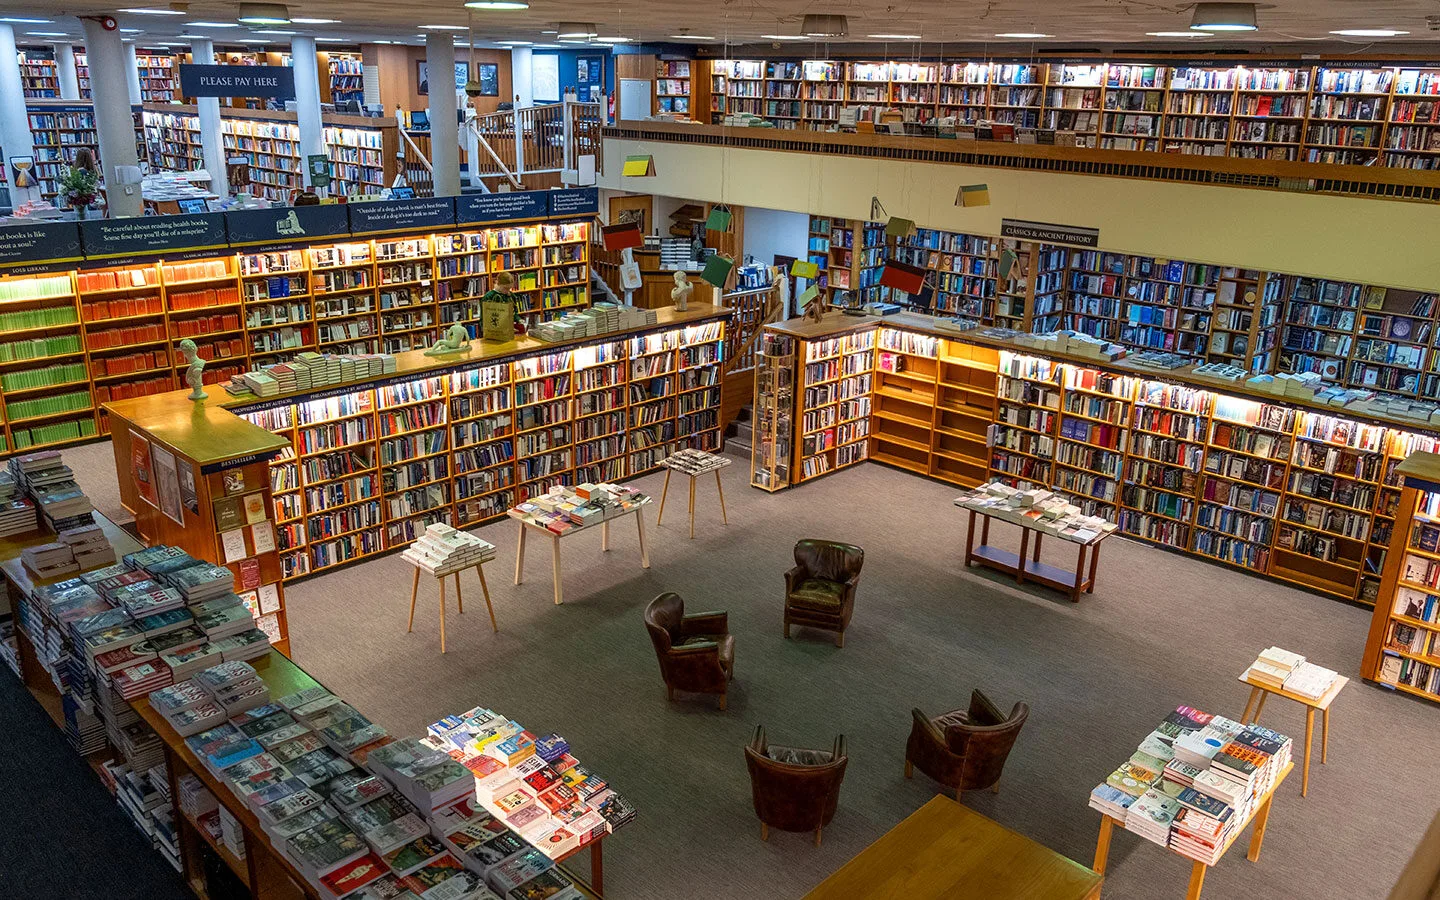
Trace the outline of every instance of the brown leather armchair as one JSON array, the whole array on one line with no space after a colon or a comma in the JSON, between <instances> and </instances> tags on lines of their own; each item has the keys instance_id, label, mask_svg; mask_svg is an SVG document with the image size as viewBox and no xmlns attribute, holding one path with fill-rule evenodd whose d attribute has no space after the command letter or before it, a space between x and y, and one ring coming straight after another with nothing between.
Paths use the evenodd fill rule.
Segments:
<instances>
[{"instance_id":1,"label":"brown leather armchair","mask_svg":"<svg viewBox=\"0 0 1440 900\"><path fill-rule=\"evenodd\" d=\"M812 750L768 745L763 725L757 727L751 742L744 749L751 781L754 808L761 821L761 840L768 840L769 827L795 832L814 831L816 847L820 846L822 831L835 815L840 787L848 761L844 736L837 736L832 751Z\"/></svg>"},{"instance_id":2,"label":"brown leather armchair","mask_svg":"<svg viewBox=\"0 0 1440 900\"><path fill-rule=\"evenodd\" d=\"M1003 716L981 691L973 690L968 710L956 710L931 719L918 709L912 709L913 724L906 748L905 778L911 778L914 765L935 780L955 789L956 799L960 800L964 791L991 788L997 793L1004 764L1029 713L1028 703L1016 702L1008 717Z\"/></svg>"},{"instance_id":3,"label":"brown leather armchair","mask_svg":"<svg viewBox=\"0 0 1440 900\"><path fill-rule=\"evenodd\" d=\"M786 601L784 617L784 636L789 639L791 624L817 628L837 632L836 647L844 647L844 632L851 618L856 587L864 560L864 551L857 546L833 541L806 539L798 542L794 549L795 566L785 574L786 588Z\"/></svg>"},{"instance_id":4,"label":"brown leather armchair","mask_svg":"<svg viewBox=\"0 0 1440 900\"><path fill-rule=\"evenodd\" d=\"M675 689L719 695L719 709L726 709L728 684L734 673L734 637L728 633L728 618L726 612L709 612L685 615L684 602L678 594L668 591L648 603L644 617L667 688L667 699L673 700Z\"/></svg>"}]
</instances>

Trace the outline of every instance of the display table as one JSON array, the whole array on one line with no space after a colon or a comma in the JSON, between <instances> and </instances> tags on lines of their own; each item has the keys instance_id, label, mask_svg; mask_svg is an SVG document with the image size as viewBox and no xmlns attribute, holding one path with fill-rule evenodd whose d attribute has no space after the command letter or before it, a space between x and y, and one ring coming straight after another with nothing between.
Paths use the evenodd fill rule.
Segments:
<instances>
[{"instance_id":1,"label":"display table","mask_svg":"<svg viewBox=\"0 0 1440 900\"><path fill-rule=\"evenodd\" d=\"M728 525L728 516L725 506L720 470L732 464L728 457L700 450L683 449L661 461L660 465L666 467L666 472L656 525L662 525L666 499L672 472L678 472L689 477L689 538L694 539L696 480L705 473L714 472L723 523Z\"/></svg>"},{"instance_id":2,"label":"display table","mask_svg":"<svg viewBox=\"0 0 1440 900\"><path fill-rule=\"evenodd\" d=\"M1328 753L1329 717L1330 707L1335 698L1348 683L1348 676L1339 676L1329 690L1318 699L1307 697L1253 681L1249 678L1248 673L1240 675L1238 681L1251 686L1252 690L1241 719L1245 723L1257 723L1267 696L1271 694L1300 703L1306 708L1306 722L1303 752L1302 781L1302 797L1308 796L1308 782L1310 767L1310 755L1316 710L1322 713L1322 727L1321 764L1326 764Z\"/></svg>"},{"instance_id":3,"label":"display table","mask_svg":"<svg viewBox=\"0 0 1440 900\"><path fill-rule=\"evenodd\" d=\"M1110 532L1081 530L1077 533L1069 534L1038 526L1034 520L1005 508L985 505L973 495L965 495L954 500L954 505L969 511L965 560L966 567L977 564L1015 576L1017 583L1022 585L1027 579L1068 593L1072 602L1078 602L1081 592L1093 593L1098 565L1100 544ZM1078 547L1074 572L1040 562L1043 539L1047 536ZM1021 545L1019 554L988 545L992 517L1021 528ZM977 516L981 520L979 546L975 545Z\"/></svg>"},{"instance_id":4,"label":"display table","mask_svg":"<svg viewBox=\"0 0 1440 900\"><path fill-rule=\"evenodd\" d=\"M937 795L836 871L805 896L805 900L949 900L963 896L989 900L1091 900L1100 896L1101 875L959 804L950 797Z\"/></svg>"},{"instance_id":5,"label":"display table","mask_svg":"<svg viewBox=\"0 0 1440 900\"><path fill-rule=\"evenodd\" d=\"M440 646L442 654L446 652L446 627L445 620L446 614L445 581L453 575L458 612L463 615L463 597L460 579L461 570L440 573L430 573L439 585ZM492 630L498 634L498 626L496 622L482 563L473 566L478 576L492 624ZM411 633L413 629L413 622L422 567L415 565L407 633Z\"/></svg>"},{"instance_id":6,"label":"display table","mask_svg":"<svg viewBox=\"0 0 1440 900\"><path fill-rule=\"evenodd\" d=\"M641 566L646 569L650 568L643 524L643 508L651 502L647 496L634 506L595 523L572 526L562 534L548 528L517 508L508 511L507 515L519 523L519 533L514 584L519 585L523 580L523 568L527 534L533 531L550 538L552 549L552 570L554 589L554 604L559 605L563 603L561 556L561 539L597 527L601 530L601 552L609 551L609 528L612 521L625 516L633 515L637 525Z\"/></svg>"}]
</instances>

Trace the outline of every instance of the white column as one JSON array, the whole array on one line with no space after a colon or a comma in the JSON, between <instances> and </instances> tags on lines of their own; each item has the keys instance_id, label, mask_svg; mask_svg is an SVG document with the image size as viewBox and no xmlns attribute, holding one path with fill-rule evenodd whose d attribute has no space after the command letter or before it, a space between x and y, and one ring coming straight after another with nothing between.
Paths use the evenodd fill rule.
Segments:
<instances>
[{"instance_id":1,"label":"white column","mask_svg":"<svg viewBox=\"0 0 1440 900\"><path fill-rule=\"evenodd\" d=\"M512 61L511 65L513 93L517 98L516 105L523 108L534 105L533 100L532 75L532 50L528 48L517 48L512 49ZM513 98L500 98L507 101Z\"/></svg>"},{"instance_id":2,"label":"white column","mask_svg":"<svg viewBox=\"0 0 1440 900\"><path fill-rule=\"evenodd\" d=\"M431 32L426 39L426 59L429 70L429 105L431 162L433 170L435 196L457 196L461 193L459 167L457 116L458 112L457 93L454 83L455 52L453 35L446 32Z\"/></svg>"},{"instance_id":3,"label":"white column","mask_svg":"<svg viewBox=\"0 0 1440 900\"><path fill-rule=\"evenodd\" d=\"M82 21L85 32L85 41L99 142L99 154L107 187L106 196L110 218L140 216L143 210L140 184L119 185L116 173L118 167L134 167L138 165L134 124L128 93L125 87L127 69L133 71L118 32L105 30L99 21L86 19ZM4 47L0 45L0 54L4 53Z\"/></svg>"},{"instance_id":4,"label":"white column","mask_svg":"<svg viewBox=\"0 0 1440 900\"><path fill-rule=\"evenodd\" d=\"M325 154L318 76L318 63L315 38L297 35L291 38L291 54L296 93L296 105L299 133L299 152L301 165L304 170L304 184L311 186L311 180L308 171L308 156Z\"/></svg>"},{"instance_id":5,"label":"white column","mask_svg":"<svg viewBox=\"0 0 1440 900\"><path fill-rule=\"evenodd\" d=\"M196 98L203 166L211 177L209 185L210 189L224 198L228 192L220 109L218 98L212 97ZM191 42L192 61L198 65L212 65L215 60L212 39L196 39Z\"/></svg>"},{"instance_id":6,"label":"white column","mask_svg":"<svg viewBox=\"0 0 1440 900\"><path fill-rule=\"evenodd\" d=\"M27 114L13 26L0 23L0 145L6 158L36 156ZM41 200L38 186L23 190L13 185L13 171L10 179L12 203L17 205L25 200Z\"/></svg>"},{"instance_id":7,"label":"white column","mask_svg":"<svg viewBox=\"0 0 1440 900\"><path fill-rule=\"evenodd\" d=\"M66 42L53 45L58 75L60 95L63 100L76 100L80 99L78 80L73 47Z\"/></svg>"},{"instance_id":8,"label":"white column","mask_svg":"<svg viewBox=\"0 0 1440 900\"><path fill-rule=\"evenodd\" d=\"M139 78L137 54L135 44L132 42L124 44L126 65L125 70L128 96L130 106L134 107L142 105L141 83ZM95 72L93 61L87 54L87 60L89 64L92 87L92 97L94 96Z\"/></svg>"}]
</instances>

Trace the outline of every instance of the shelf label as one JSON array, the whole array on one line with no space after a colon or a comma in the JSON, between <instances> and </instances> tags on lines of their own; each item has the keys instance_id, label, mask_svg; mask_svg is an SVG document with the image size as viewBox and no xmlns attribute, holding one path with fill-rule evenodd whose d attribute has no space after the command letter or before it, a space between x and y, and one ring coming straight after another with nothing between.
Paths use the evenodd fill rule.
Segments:
<instances>
[{"instance_id":1,"label":"shelf label","mask_svg":"<svg viewBox=\"0 0 1440 900\"><path fill-rule=\"evenodd\" d=\"M1099 229L1093 228L1009 219L1002 219L1001 228L1001 237L1014 239L1088 247L1098 247Z\"/></svg>"},{"instance_id":2,"label":"shelf label","mask_svg":"<svg viewBox=\"0 0 1440 900\"><path fill-rule=\"evenodd\" d=\"M549 211L551 216L586 215L598 214L598 187L580 188L548 191Z\"/></svg>"},{"instance_id":3,"label":"shelf label","mask_svg":"<svg viewBox=\"0 0 1440 900\"><path fill-rule=\"evenodd\" d=\"M294 244L332 236L349 236L349 220L345 207L340 205L318 205L284 208L228 211L224 214L230 243L235 246L266 244Z\"/></svg>"},{"instance_id":4,"label":"shelf label","mask_svg":"<svg viewBox=\"0 0 1440 900\"><path fill-rule=\"evenodd\" d=\"M547 215L547 191L530 191L487 194L471 194L462 196L457 202L457 222L462 225L542 218Z\"/></svg>"},{"instance_id":5,"label":"shelf label","mask_svg":"<svg viewBox=\"0 0 1440 900\"><path fill-rule=\"evenodd\" d=\"M80 233L86 255L92 257L111 257L184 251L193 253L228 246L224 213L155 216L131 218L86 220L80 223Z\"/></svg>"},{"instance_id":6,"label":"shelf label","mask_svg":"<svg viewBox=\"0 0 1440 900\"><path fill-rule=\"evenodd\" d=\"M10 226L0 229L0 266L11 266L28 263L55 261L72 261L80 259L82 255L79 226L76 222L38 223Z\"/></svg>"},{"instance_id":7,"label":"shelf label","mask_svg":"<svg viewBox=\"0 0 1440 900\"><path fill-rule=\"evenodd\" d=\"M187 97L229 97L295 99L296 94L293 69L285 66L250 66L208 65L181 63L179 69L182 94Z\"/></svg>"},{"instance_id":8,"label":"shelf label","mask_svg":"<svg viewBox=\"0 0 1440 900\"><path fill-rule=\"evenodd\" d=\"M356 234L393 231L420 230L435 228L454 228L456 221L456 206L454 198L423 198L372 203L355 203L347 204L351 232Z\"/></svg>"}]
</instances>

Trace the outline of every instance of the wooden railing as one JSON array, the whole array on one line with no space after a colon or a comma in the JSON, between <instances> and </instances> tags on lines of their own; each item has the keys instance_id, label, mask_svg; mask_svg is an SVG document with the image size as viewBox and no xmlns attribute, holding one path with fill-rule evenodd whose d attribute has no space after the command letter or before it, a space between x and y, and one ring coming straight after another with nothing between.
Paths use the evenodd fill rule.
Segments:
<instances>
[{"instance_id":1,"label":"wooden railing","mask_svg":"<svg viewBox=\"0 0 1440 900\"><path fill-rule=\"evenodd\" d=\"M406 184L413 188L417 197L433 197L434 181L433 167L430 160L430 138L428 134L419 134L413 135L405 128L402 120L399 130L400 138L397 156L398 169Z\"/></svg>"},{"instance_id":2,"label":"wooden railing","mask_svg":"<svg viewBox=\"0 0 1440 900\"><path fill-rule=\"evenodd\" d=\"M480 176L504 176L506 167L521 181L526 173L555 172L576 169L579 156L594 155L598 171L602 123L600 103L561 102L478 116L474 123L476 132L494 152L496 159L485 153L474 163Z\"/></svg>"}]
</instances>

